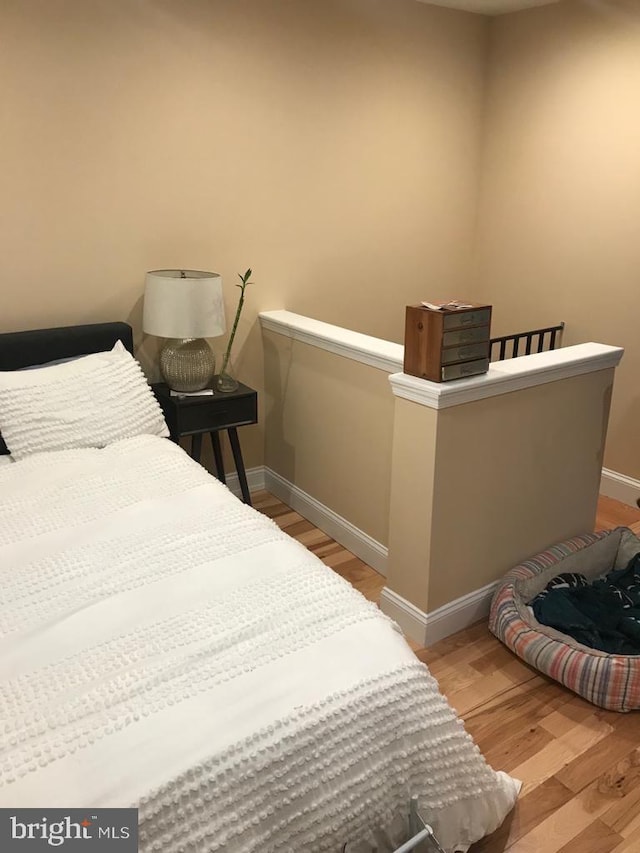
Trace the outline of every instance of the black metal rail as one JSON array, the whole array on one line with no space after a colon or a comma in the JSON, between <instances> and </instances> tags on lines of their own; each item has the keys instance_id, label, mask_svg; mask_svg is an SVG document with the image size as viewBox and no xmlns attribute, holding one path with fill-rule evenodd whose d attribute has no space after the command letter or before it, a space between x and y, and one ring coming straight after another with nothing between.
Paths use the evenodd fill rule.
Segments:
<instances>
[{"instance_id":1,"label":"black metal rail","mask_svg":"<svg viewBox=\"0 0 640 853\"><path fill-rule=\"evenodd\" d=\"M541 352L556 349L560 343L559 339L565 325L563 321L559 325L490 339L490 360L494 361L517 357L521 355L528 355L534 352ZM521 345L524 341L524 346L521 352ZM496 348L499 353L496 355Z\"/></svg>"}]
</instances>

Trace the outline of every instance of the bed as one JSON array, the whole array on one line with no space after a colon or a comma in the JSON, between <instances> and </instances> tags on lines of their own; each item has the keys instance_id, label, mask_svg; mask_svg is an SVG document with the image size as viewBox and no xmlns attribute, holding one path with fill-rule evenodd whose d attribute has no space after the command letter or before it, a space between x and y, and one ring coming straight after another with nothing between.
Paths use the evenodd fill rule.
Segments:
<instances>
[{"instance_id":1,"label":"bed","mask_svg":"<svg viewBox=\"0 0 640 853\"><path fill-rule=\"evenodd\" d=\"M420 810L447 851L461 850L499 825L515 803L519 783L488 766L424 666L413 655L395 624L271 521L243 503L159 431L121 436L100 448L77 446L68 437L101 394L93 393L55 428L43 417L41 383L83 391L75 362L15 374L23 368L95 352L97 361L89 375L97 386L101 380L100 354L114 346L132 352L131 329L122 323L0 336L0 425L13 456L18 433L6 431L17 386L38 390L27 411L40 411L16 462L0 464L0 697L3 726L0 765L0 807L137 807L141 850L163 853L225 851L388 851L407 839L409 800L418 796ZM55 443L39 443L43 420Z\"/></svg>"}]
</instances>

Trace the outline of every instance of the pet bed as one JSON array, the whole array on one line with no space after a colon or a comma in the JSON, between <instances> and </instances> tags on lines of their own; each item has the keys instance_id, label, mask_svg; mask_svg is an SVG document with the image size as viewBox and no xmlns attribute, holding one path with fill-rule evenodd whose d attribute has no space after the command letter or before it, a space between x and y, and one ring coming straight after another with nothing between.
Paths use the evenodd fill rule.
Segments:
<instances>
[{"instance_id":1,"label":"pet bed","mask_svg":"<svg viewBox=\"0 0 640 853\"><path fill-rule=\"evenodd\" d=\"M524 661L596 705L610 710L628 711L640 708L640 655L610 654L581 644L565 634L539 623L528 605L558 574L579 572L592 582L612 571L624 568L640 549L640 539L628 528L620 527L610 531L582 535L558 544L515 567L501 581L493 597L489 625L491 632Z\"/></svg>"}]
</instances>

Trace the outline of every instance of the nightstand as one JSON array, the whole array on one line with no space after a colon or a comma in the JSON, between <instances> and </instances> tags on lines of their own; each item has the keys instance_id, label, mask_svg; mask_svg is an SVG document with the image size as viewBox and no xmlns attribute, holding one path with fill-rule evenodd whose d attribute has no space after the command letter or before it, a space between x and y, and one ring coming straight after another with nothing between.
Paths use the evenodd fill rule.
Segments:
<instances>
[{"instance_id":1,"label":"nightstand","mask_svg":"<svg viewBox=\"0 0 640 853\"><path fill-rule=\"evenodd\" d=\"M173 396L165 383L158 383L151 386L164 412L171 439L177 443L181 437L192 436L191 457L200 462L203 434L209 433L212 445L217 477L221 482L226 483L219 432L223 430L227 431L244 503L252 505L248 487L241 449L237 433L237 427L249 424L257 423L257 392L249 387L240 383L236 391L228 393L216 392L212 395L196 396Z\"/></svg>"}]
</instances>

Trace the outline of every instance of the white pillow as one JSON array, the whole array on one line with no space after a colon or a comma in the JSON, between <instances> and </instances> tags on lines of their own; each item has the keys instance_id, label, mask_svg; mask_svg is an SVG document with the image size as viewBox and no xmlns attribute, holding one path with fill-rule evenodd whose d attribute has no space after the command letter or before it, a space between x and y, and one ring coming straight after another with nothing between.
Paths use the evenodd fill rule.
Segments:
<instances>
[{"instance_id":1,"label":"white pillow","mask_svg":"<svg viewBox=\"0 0 640 853\"><path fill-rule=\"evenodd\" d=\"M103 447L118 440L142 434L165 436L169 434L161 409L138 363L119 340L111 351L93 354L68 362L25 371L0 371L0 431L13 458L17 460L38 452L91 447Z\"/></svg>"}]
</instances>

